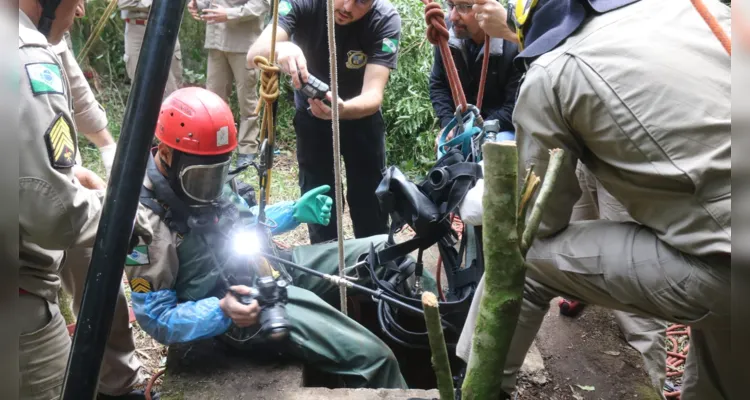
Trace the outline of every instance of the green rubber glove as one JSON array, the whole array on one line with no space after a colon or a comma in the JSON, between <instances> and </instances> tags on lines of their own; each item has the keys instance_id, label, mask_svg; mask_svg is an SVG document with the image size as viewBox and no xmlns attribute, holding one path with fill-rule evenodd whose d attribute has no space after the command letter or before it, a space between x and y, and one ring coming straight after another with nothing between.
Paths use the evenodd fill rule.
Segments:
<instances>
[{"instance_id":1,"label":"green rubber glove","mask_svg":"<svg viewBox=\"0 0 750 400\"><path fill-rule=\"evenodd\" d=\"M294 212L293 216L301 223L313 223L327 226L330 222L331 214L331 210L333 202L332 198L323 194L330 190L330 186L323 185L309 191L302 196L294 205Z\"/></svg>"}]
</instances>

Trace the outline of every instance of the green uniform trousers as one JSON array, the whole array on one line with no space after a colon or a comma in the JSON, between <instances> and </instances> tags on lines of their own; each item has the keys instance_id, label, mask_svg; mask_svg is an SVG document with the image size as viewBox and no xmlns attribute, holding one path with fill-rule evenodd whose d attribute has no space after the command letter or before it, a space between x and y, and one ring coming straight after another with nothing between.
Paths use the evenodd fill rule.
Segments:
<instances>
[{"instance_id":1,"label":"green uniform trousers","mask_svg":"<svg viewBox=\"0 0 750 400\"><path fill-rule=\"evenodd\" d=\"M332 304L339 305L338 288L326 280L286 267L294 280L294 285L287 288L288 302L286 306L287 319L291 325L290 342L284 349L286 355L302 360L320 370L339 376L347 387L390 388L408 388L400 370L399 365L391 349L373 333L335 308ZM334 275L338 275L338 251L337 242L298 247L293 250L292 261L303 266ZM360 255L368 251L371 241L378 250L385 244L386 235L345 241L345 259L347 265L353 265ZM262 339L250 343L251 348L263 347ZM351 288L347 295L353 294Z\"/></svg>"}]
</instances>

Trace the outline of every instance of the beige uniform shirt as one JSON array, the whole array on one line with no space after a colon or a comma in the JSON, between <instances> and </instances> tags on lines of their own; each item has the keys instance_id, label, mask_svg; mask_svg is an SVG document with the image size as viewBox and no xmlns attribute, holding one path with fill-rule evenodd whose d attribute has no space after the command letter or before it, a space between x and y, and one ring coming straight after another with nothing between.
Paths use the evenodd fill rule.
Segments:
<instances>
[{"instance_id":1,"label":"beige uniform shirt","mask_svg":"<svg viewBox=\"0 0 750 400\"><path fill-rule=\"evenodd\" d=\"M73 98L73 117L79 133L86 135L95 133L107 128L108 122L105 110L97 100L72 51L67 42L69 34L66 32L66 39L53 47L53 51L59 56L69 81L70 85L70 91Z\"/></svg>"},{"instance_id":2,"label":"beige uniform shirt","mask_svg":"<svg viewBox=\"0 0 750 400\"><path fill-rule=\"evenodd\" d=\"M546 172L550 149L561 148L568 154L544 214L539 236L551 235L568 226L573 206L581 195L575 164L580 159L610 194L621 203L635 221L652 229L661 240L686 253L697 256L717 256L725 260L731 251L731 59L689 1L644 0L629 6L594 18L558 47L532 63L521 86L514 117L519 149L519 170L523 171L533 162L540 177ZM728 35L731 31L729 9L715 0L705 1Z\"/></svg>"},{"instance_id":3,"label":"beige uniform shirt","mask_svg":"<svg viewBox=\"0 0 750 400\"><path fill-rule=\"evenodd\" d=\"M152 4L152 0L118 0L118 7L121 11L121 16L124 20L126 18L143 19L147 19L150 8Z\"/></svg>"},{"instance_id":4,"label":"beige uniform shirt","mask_svg":"<svg viewBox=\"0 0 750 400\"><path fill-rule=\"evenodd\" d=\"M257 40L263 29L265 15L270 11L270 0L199 0L199 7L218 6L228 8L228 22L222 23L206 24L206 31L205 48L219 50L227 52L246 53L251 45Z\"/></svg>"},{"instance_id":5,"label":"beige uniform shirt","mask_svg":"<svg viewBox=\"0 0 750 400\"><path fill-rule=\"evenodd\" d=\"M77 150L76 128L71 116L72 106L71 89L61 62L44 36L38 32L32 21L19 9L20 102L19 109L20 162L19 167L19 284L21 288L55 303L59 282L57 272L65 249L75 246L92 246L98 225L104 191L94 191L83 188L77 181L72 171Z\"/></svg>"}]
</instances>

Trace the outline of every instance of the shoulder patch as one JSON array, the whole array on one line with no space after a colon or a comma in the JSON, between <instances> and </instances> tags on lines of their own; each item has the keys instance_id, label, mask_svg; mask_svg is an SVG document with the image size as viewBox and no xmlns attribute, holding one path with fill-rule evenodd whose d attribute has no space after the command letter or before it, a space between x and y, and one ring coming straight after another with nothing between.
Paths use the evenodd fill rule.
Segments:
<instances>
[{"instance_id":1,"label":"shoulder patch","mask_svg":"<svg viewBox=\"0 0 750 400\"><path fill-rule=\"evenodd\" d=\"M150 282L145 278L142 277L138 277L131 280L130 279L130 283L131 291L137 293L148 293L152 291L152 286Z\"/></svg>"},{"instance_id":2,"label":"shoulder patch","mask_svg":"<svg viewBox=\"0 0 750 400\"><path fill-rule=\"evenodd\" d=\"M63 113L59 113L50 125L44 137L48 150L48 154L51 164L55 168L71 168L75 163L75 158L77 150L77 145L74 136L72 125L68 119Z\"/></svg>"},{"instance_id":3,"label":"shoulder patch","mask_svg":"<svg viewBox=\"0 0 750 400\"><path fill-rule=\"evenodd\" d=\"M291 12L292 8L291 4L286 0L283 0L278 3L279 11L279 15L281 16L285 16Z\"/></svg>"},{"instance_id":4,"label":"shoulder patch","mask_svg":"<svg viewBox=\"0 0 750 400\"><path fill-rule=\"evenodd\" d=\"M350 69L359 69L365 66L367 62L367 55L363 51L359 50L352 50L347 52L347 58L346 67Z\"/></svg>"},{"instance_id":5,"label":"shoulder patch","mask_svg":"<svg viewBox=\"0 0 750 400\"><path fill-rule=\"evenodd\" d=\"M394 38L386 38L382 40L382 46L381 51L385 52L386 53L395 53L399 50L398 49L399 40Z\"/></svg>"},{"instance_id":6,"label":"shoulder patch","mask_svg":"<svg viewBox=\"0 0 750 400\"><path fill-rule=\"evenodd\" d=\"M148 245L137 245L130 254L127 255L125 265L128 266L135 266L150 265L150 258L149 254Z\"/></svg>"},{"instance_id":7,"label":"shoulder patch","mask_svg":"<svg viewBox=\"0 0 750 400\"><path fill-rule=\"evenodd\" d=\"M52 63L32 63L24 65L30 82L32 92L35 96L45 94L64 94L64 88L61 69L59 65Z\"/></svg>"}]
</instances>

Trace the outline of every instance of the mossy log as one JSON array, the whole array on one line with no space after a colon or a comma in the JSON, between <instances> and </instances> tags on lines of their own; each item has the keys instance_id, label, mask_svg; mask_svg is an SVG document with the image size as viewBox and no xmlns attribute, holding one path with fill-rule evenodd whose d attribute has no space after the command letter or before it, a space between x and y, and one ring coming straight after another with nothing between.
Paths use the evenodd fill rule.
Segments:
<instances>
[{"instance_id":1,"label":"mossy log","mask_svg":"<svg viewBox=\"0 0 750 400\"><path fill-rule=\"evenodd\" d=\"M502 375L511 340L515 330L522 301L525 273L524 261L520 251L518 224L518 156L515 142L505 141L497 143L487 143L483 145L485 188L483 198L483 236L485 269L484 276L485 286L472 342L472 355L462 387L462 399L496 399L501 391Z\"/></svg>"},{"instance_id":2,"label":"mossy log","mask_svg":"<svg viewBox=\"0 0 750 400\"><path fill-rule=\"evenodd\" d=\"M430 347L432 356L432 363L437 379L437 386L441 400L453 400L455 397L449 358L443 333L443 329L436 296L431 292L425 291L422 296L422 302Z\"/></svg>"}]
</instances>

